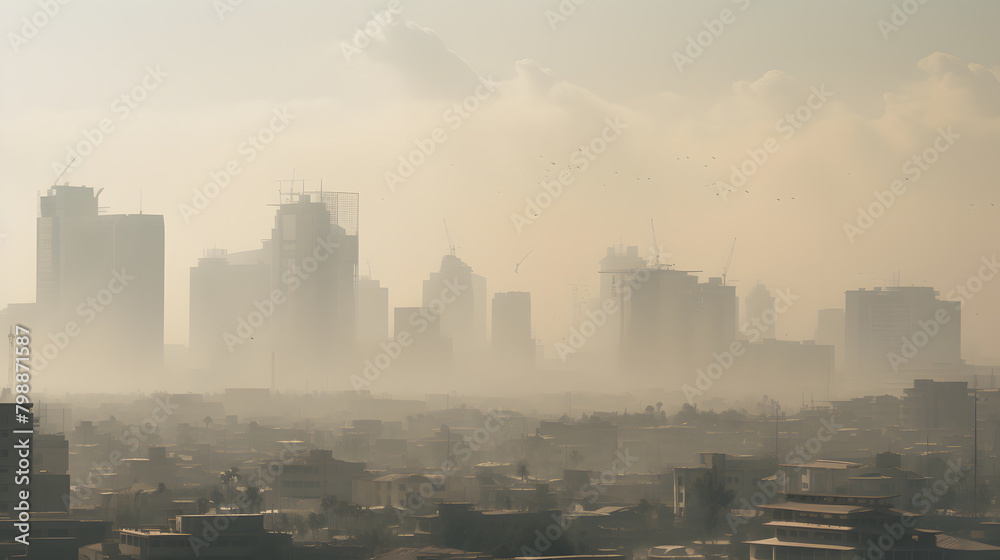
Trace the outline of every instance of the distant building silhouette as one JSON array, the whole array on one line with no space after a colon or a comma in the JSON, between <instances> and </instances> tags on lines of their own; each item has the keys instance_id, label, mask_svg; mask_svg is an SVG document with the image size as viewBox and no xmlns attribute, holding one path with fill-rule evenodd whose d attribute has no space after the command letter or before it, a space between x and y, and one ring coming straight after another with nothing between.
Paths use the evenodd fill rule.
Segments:
<instances>
[{"instance_id":1,"label":"distant building silhouette","mask_svg":"<svg viewBox=\"0 0 1000 560\"><path fill-rule=\"evenodd\" d=\"M423 281L422 306L440 315L440 331L443 336L452 339L455 354L466 356L484 351L486 344L486 320L487 316L486 301L486 278L473 273L472 268L452 253L443 257L439 272L431 273L428 279Z\"/></svg>"},{"instance_id":2,"label":"distant building silhouette","mask_svg":"<svg viewBox=\"0 0 1000 560\"><path fill-rule=\"evenodd\" d=\"M531 297L529 292L507 292L494 294L492 302L492 350L498 364L502 367L525 371L533 369L535 362L535 343L531 335Z\"/></svg>"},{"instance_id":3,"label":"distant building silhouette","mask_svg":"<svg viewBox=\"0 0 1000 560\"><path fill-rule=\"evenodd\" d=\"M324 387L332 370L346 367L355 353L358 261L358 195L354 193L301 193L293 196L293 201L279 205L271 238L272 262L272 289L280 290L286 301L276 307L276 350L283 379L294 384L308 378Z\"/></svg>"},{"instance_id":4,"label":"distant building silhouette","mask_svg":"<svg viewBox=\"0 0 1000 560\"><path fill-rule=\"evenodd\" d=\"M37 257L36 296L40 313L50 318L52 327L60 329L71 320L80 326L79 343L63 350L78 363L99 363L103 371L127 371L130 375L162 368L164 339L164 224L162 216L145 214L109 215L99 213L98 193L89 187L58 185L50 188L40 199L40 214L37 220Z\"/></svg>"},{"instance_id":5,"label":"distant building silhouette","mask_svg":"<svg viewBox=\"0 0 1000 560\"><path fill-rule=\"evenodd\" d=\"M916 376L926 377L928 371L949 371L962 366L961 353L961 302L939 300L937 291L930 287L877 287L873 290L862 289L846 292L845 332L845 364L848 374L855 376L859 382L895 379L899 383L906 384Z\"/></svg>"},{"instance_id":6,"label":"distant building silhouette","mask_svg":"<svg viewBox=\"0 0 1000 560\"><path fill-rule=\"evenodd\" d=\"M765 339L776 339L776 322L775 299L764 284L757 283L746 297L744 323L759 324L760 338Z\"/></svg>"},{"instance_id":7,"label":"distant building silhouette","mask_svg":"<svg viewBox=\"0 0 1000 560\"><path fill-rule=\"evenodd\" d=\"M190 271L190 308L189 347L193 363L199 367L246 375L249 368L269 367L271 348L270 344L272 329L270 323L275 311L271 296L271 267L269 261L250 264L234 264L224 249L209 249Z\"/></svg>"},{"instance_id":8,"label":"distant building silhouette","mask_svg":"<svg viewBox=\"0 0 1000 560\"><path fill-rule=\"evenodd\" d=\"M832 309L823 309L818 311L817 329L815 335L815 342L819 345L835 346L835 370L842 371L845 366L845 331L846 327L845 318L845 310L837 307Z\"/></svg>"},{"instance_id":9,"label":"distant building silhouette","mask_svg":"<svg viewBox=\"0 0 1000 560\"><path fill-rule=\"evenodd\" d=\"M389 315L388 288L381 286L379 281L368 277L361 277L358 284L358 341L362 348L372 347L387 339L389 327L388 319Z\"/></svg>"},{"instance_id":10,"label":"distant building silhouette","mask_svg":"<svg viewBox=\"0 0 1000 560\"><path fill-rule=\"evenodd\" d=\"M737 316L737 300L734 287L722 285L721 278L710 278L707 283L698 283L698 277L684 271L653 268L637 274L631 281L630 314L627 331L623 341L624 363L630 371L647 374L682 373L686 375L713 361L712 353L724 350L736 338ZM649 278L641 282L640 276Z\"/></svg>"}]
</instances>

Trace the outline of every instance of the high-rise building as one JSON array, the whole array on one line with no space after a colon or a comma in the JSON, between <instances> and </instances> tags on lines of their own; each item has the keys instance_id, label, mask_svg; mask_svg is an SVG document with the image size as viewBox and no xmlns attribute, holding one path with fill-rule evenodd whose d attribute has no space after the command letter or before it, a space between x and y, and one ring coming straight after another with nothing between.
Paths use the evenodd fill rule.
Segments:
<instances>
[{"instance_id":1,"label":"high-rise building","mask_svg":"<svg viewBox=\"0 0 1000 560\"><path fill-rule=\"evenodd\" d=\"M389 314L388 293L388 288L381 286L379 281L368 277L361 277L358 284L358 342L362 348L375 346L387 339L388 335L388 318Z\"/></svg>"},{"instance_id":2,"label":"high-rise building","mask_svg":"<svg viewBox=\"0 0 1000 560\"><path fill-rule=\"evenodd\" d=\"M759 330L761 339L774 339L776 331L776 322L775 299L764 284L757 283L747 296L745 303L745 323L754 325Z\"/></svg>"},{"instance_id":3,"label":"high-rise building","mask_svg":"<svg viewBox=\"0 0 1000 560\"><path fill-rule=\"evenodd\" d=\"M64 356L73 355L74 371L80 373L79 364L92 360L100 365L102 372L122 371L130 375L160 368L163 360L164 330L164 224L162 215L108 215L99 213L98 193L91 188L58 185L50 188L40 199L40 214L37 221L37 259L36 294L39 311L51 319L50 328L61 329L72 320L79 328L78 343L64 349ZM55 366L65 364L66 360L53 360Z\"/></svg>"},{"instance_id":4,"label":"high-rise building","mask_svg":"<svg viewBox=\"0 0 1000 560\"><path fill-rule=\"evenodd\" d=\"M630 296L628 302L630 314L623 343L623 361L630 371L641 374L690 373L712 361L712 353L724 350L736 338L737 300L734 287L722 285L721 278L710 278L707 283L699 283L697 277L685 271L650 268L634 273L627 281Z\"/></svg>"},{"instance_id":5,"label":"high-rise building","mask_svg":"<svg viewBox=\"0 0 1000 560\"><path fill-rule=\"evenodd\" d=\"M845 319L845 310L837 308L819 310L817 328L815 335L815 340L816 344L833 346L835 349L835 369L839 371L843 370L845 365L844 361L845 333L846 326Z\"/></svg>"},{"instance_id":6,"label":"high-rise building","mask_svg":"<svg viewBox=\"0 0 1000 560\"><path fill-rule=\"evenodd\" d=\"M448 376L452 362L453 346L452 340L442 334L440 317L433 309L424 307L399 307L394 309L394 340L399 341L413 341L401 350L400 356L393 361L394 367L405 370L415 371L421 374L422 378Z\"/></svg>"},{"instance_id":7,"label":"high-rise building","mask_svg":"<svg viewBox=\"0 0 1000 560\"><path fill-rule=\"evenodd\" d=\"M429 279L423 281L422 306L440 316L440 329L442 336L452 339L455 353L466 356L484 350L486 342L486 278L473 273L472 268L452 253L443 257L439 272L431 273Z\"/></svg>"},{"instance_id":8,"label":"high-rise building","mask_svg":"<svg viewBox=\"0 0 1000 560\"><path fill-rule=\"evenodd\" d=\"M502 367L516 368L522 371L533 369L535 360L535 343L531 335L531 298L529 292L495 293L492 302L492 350L497 361Z\"/></svg>"},{"instance_id":9,"label":"high-rise building","mask_svg":"<svg viewBox=\"0 0 1000 560\"><path fill-rule=\"evenodd\" d=\"M880 374L878 378L925 376L922 372L947 370L961 366L961 303L937 299L940 293L929 287L901 287L879 288L872 290L863 289L846 292L845 329L845 365L848 374L862 380Z\"/></svg>"},{"instance_id":10,"label":"high-rise building","mask_svg":"<svg viewBox=\"0 0 1000 560\"><path fill-rule=\"evenodd\" d=\"M358 195L354 193L327 193L296 193L292 201L279 205L271 235L272 288L281 291L283 302L277 306L275 316L276 342L280 379L293 384L305 379L295 379L293 371L325 388L331 371L346 367L353 357L356 338L357 282L358 262Z\"/></svg>"},{"instance_id":11,"label":"high-rise building","mask_svg":"<svg viewBox=\"0 0 1000 560\"><path fill-rule=\"evenodd\" d=\"M271 347L272 320L278 304L271 300L271 268L270 263L234 264L224 249L209 249L190 271L190 310L189 347L193 361L198 367L233 372L238 370L245 376L255 368L269 367Z\"/></svg>"}]
</instances>

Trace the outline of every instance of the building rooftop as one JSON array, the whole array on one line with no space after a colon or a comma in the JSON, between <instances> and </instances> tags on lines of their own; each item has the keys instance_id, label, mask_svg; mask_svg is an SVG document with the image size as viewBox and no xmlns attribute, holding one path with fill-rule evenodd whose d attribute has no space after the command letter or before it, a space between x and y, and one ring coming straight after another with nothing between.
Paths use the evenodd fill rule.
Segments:
<instances>
[{"instance_id":1,"label":"building rooftop","mask_svg":"<svg viewBox=\"0 0 1000 560\"><path fill-rule=\"evenodd\" d=\"M838 545L791 541L783 541L776 538L771 538L755 541L750 541L746 544L794 548L804 548L837 551L853 551L854 547Z\"/></svg>"},{"instance_id":2,"label":"building rooftop","mask_svg":"<svg viewBox=\"0 0 1000 560\"><path fill-rule=\"evenodd\" d=\"M819 503L785 502L771 505L765 504L758 507L764 509L768 509L817 513L826 513L842 515L872 511L870 508L851 505L840 505Z\"/></svg>"}]
</instances>

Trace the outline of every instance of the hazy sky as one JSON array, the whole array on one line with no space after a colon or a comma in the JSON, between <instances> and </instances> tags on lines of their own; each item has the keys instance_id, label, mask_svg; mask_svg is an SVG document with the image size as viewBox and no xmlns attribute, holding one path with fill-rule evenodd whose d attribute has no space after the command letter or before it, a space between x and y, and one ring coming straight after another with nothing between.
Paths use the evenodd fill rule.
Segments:
<instances>
[{"instance_id":1,"label":"hazy sky","mask_svg":"<svg viewBox=\"0 0 1000 560\"><path fill-rule=\"evenodd\" d=\"M278 179L305 178L308 187L361 193L361 266L390 288L390 307L418 305L421 280L437 268L448 247L441 221L446 218L461 257L488 280L490 291L531 290L536 335L551 344L570 328L570 283L597 286L596 262L618 237L647 253L652 241L648 220L655 219L659 243L679 268L720 275L734 237L738 239L730 276L742 298L757 280L802 296L780 322L778 337L812 338L817 308L843 306L844 290L885 283L898 269L904 284L933 285L946 294L995 254L1000 212L995 161L1000 145L1000 50L995 32L1000 4L983 0L901 2L892 28L894 2L862 0L816 1L400 0L390 17L372 18L390 2L71 1L50 18L37 15L45 2L13 0L0 5L4 41L0 57L0 303L33 301L36 197L56 179L53 167L105 120L111 131L61 180L105 189L100 201L114 213L138 212L141 190L144 212L165 215L167 242L167 343L187 343L188 273L205 247L250 250L271 233ZM1000 287L988 281L965 308L963 340L968 359L1000 329ZM232 159L240 166L227 187L198 214L183 218L180 208ZM852 241L843 229L898 178L908 189ZM573 181L519 233L512 220L566 167ZM433 142L435 151L392 191L384 176L415 148L415 141ZM604 133L609 119L625 127L583 170L578 149ZM750 151L768 157L741 187L719 194ZM283 128L250 159L241 142L274 122ZM918 178L907 163L950 129ZM375 38L355 51L344 48L367 23ZM795 129L784 116L812 101ZM448 109L464 101L474 109L462 115ZM706 46L684 53L699 33ZM21 18L46 22L36 31ZM676 52L691 57L679 70ZM273 120L284 109L288 125ZM514 263L532 252L514 275Z\"/></svg>"}]
</instances>

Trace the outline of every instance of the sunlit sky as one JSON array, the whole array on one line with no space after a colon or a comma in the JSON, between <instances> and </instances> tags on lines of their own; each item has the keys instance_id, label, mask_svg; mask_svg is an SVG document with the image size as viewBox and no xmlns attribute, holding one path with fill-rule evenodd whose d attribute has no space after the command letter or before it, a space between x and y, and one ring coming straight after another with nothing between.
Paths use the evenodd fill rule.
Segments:
<instances>
[{"instance_id":1,"label":"sunlit sky","mask_svg":"<svg viewBox=\"0 0 1000 560\"><path fill-rule=\"evenodd\" d=\"M648 256L655 219L658 243L676 266L718 277L737 238L730 277L742 298L758 281L802 296L779 321L779 338L812 339L817 309L843 306L845 290L887 284L898 270L903 285L933 285L946 294L995 254L1000 212L995 158L1000 148L1000 50L995 33L1000 4L983 0L930 0L907 15L886 1L677 1L401 0L389 16L372 19L388 2L266 1L218 2L71 1L51 17L36 16L40 3L14 0L0 4L3 40L0 59L0 304L34 301L36 197L53 182L70 146L78 146L106 118L113 127L61 180L105 189L100 202L113 213L152 212L165 215L166 228L166 337L169 344L187 344L189 270L205 248L254 249L271 233L279 179L305 179L307 188L361 193L361 268L390 288L390 307L419 305L421 283L449 249L442 221L446 219L461 257L488 280L489 291L531 290L536 337L551 345L571 328L571 284L584 284L597 294L597 262L619 238ZM963 312L963 343L966 359L992 355L992 336L1000 330L1000 281L985 283ZM895 179L909 179L906 192L851 241L843 229ZM200 212L185 219L180 208L232 159L241 166L227 187ZM567 167L574 181L519 232L512 219ZM390 190L385 175L439 127L445 136L410 176ZM602 133L608 118L626 127L583 171L570 163L572 155ZM283 110L295 117L250 161L239 145ZM953 142L917 179L902 167L950 127ZM732 170L767 144L774 149L744 185L724 193ZM482 81L494 90L458 121L446 110L473 97ZM783 132L781 120L811 99L815 106L791 136ZM376 37L356 51L344 48L366 23ZM126 112L122 99L145 80L147 85ZM703 31L701 52L684 52ZM826 89L829 99L819 103L812 91ZM680 69L674 52L691 57ZM555 18L561 4L576 11Z\"/></svg>"}]
</instances>

